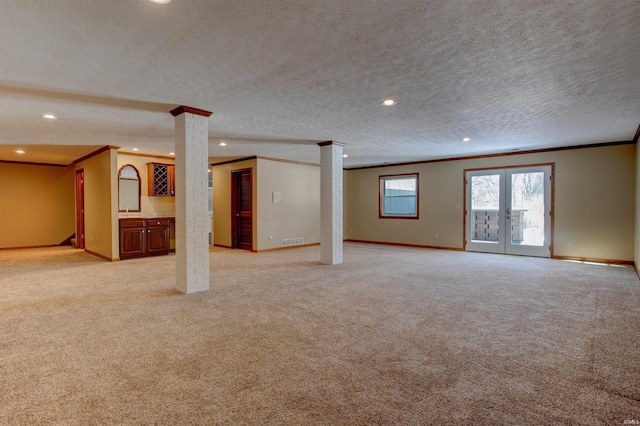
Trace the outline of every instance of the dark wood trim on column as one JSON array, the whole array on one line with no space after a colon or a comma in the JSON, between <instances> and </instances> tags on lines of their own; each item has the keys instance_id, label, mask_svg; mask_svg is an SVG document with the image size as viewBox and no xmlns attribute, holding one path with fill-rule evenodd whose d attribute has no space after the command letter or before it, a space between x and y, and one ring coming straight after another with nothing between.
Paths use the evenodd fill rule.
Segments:
<instances>
[{"instance_id":1,"label":"dark wood trim on column","mask_svg":"<svg viewBox=\"0 0 640 426\"><path fill-rule=\"evenodd\" d=\"M640 125L639 125L636 132L634 137L633 139L633 143L636 144L637 144L640 137Z\"/></svg>"},{"instance_id":2,"label":"dark wood trim on column","mask_svg":"<svg viewBox=\"0 0 640 426\"><path fill-rule=\"evenodd\" d=\"M211 116L213 113L208 111L191 107L187 106L180 106L170 111L171 114L175 117L180 115L184 113L190 113L207 117Z\"/></svg>"},{"instance_id":3,"label":"dark wood trim on column","mask_svg":"<svg viewBox=\"0 0 640 426\"><path fill-rule=\"evenodd\" d=\"M346 146L346 144L344 143L333 141L328 141L324 142L321 142L316 145L323 147L322 146L334 145L341 146Z\"/></svg>"}]
</instances>

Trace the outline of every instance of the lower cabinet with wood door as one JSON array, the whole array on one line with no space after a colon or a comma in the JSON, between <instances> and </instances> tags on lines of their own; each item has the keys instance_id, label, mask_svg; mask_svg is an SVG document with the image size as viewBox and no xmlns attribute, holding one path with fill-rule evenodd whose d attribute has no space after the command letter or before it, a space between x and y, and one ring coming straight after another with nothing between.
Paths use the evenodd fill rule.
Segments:
<instances>
[{"instance_id":1,"label":"lower cabinet with wood door","mask_svg":"<svg viewBox=\"0 0 640 426\"><path fill-rule=\"evenodd\" d=\"M120 219L120 259L124 259L149 256L165 255L169 254L170 248L170 219L166 218L155 218L151 219L135 218L128 218L126 219Z\"/></svg>"}]
</instances>

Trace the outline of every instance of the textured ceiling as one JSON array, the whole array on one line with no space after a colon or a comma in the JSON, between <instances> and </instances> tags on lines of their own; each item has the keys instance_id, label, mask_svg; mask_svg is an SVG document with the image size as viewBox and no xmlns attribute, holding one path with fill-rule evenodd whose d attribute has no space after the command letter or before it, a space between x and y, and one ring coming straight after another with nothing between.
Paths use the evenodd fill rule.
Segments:
<instances>
[{"instance_id":1,"label":"textured ceiling","mask_svg":"<svg viewBox=\"0 0 640 426\"><path fill-rule=\"evenodd\" d=\"M173 149L173 117L167 112L178 104L214 111L209 121L210 157L259 155L319 163L318 141L334 140L346 143L346 167L633 139L640 120L640 4L638 0L599 1L497 0L223 0L174 0L163 6L144 0L100 1L96 0L0 0L0 145L24 146L28 153L16 160L9 148L0 152L0 159L28 161L29 147L48 145L117 146L165 156ZM383 108L379 101L389 97L397 100L397 105ZM55 113L60 119L46 122L40 114Z\"/></svg>"}]
</instances>

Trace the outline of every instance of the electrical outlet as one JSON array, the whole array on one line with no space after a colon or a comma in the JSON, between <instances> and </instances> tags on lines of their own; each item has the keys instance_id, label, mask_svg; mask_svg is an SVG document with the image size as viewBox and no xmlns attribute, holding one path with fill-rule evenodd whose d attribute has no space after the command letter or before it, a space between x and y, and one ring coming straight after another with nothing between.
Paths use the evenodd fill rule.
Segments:
<instances>
[{"instance_id":1,"label":"electrical outlet","mask_svg":"<svg viewBox=\"0 0 640 426\"><path fill-rule=\"evenodd\" d=\"M437 233L435 233L435 239L439 239L439 234Z\"/></svg>"},{"instance_id":2,"label":"electrical outlet","mask_svg":"<svg viewBox=\"0 0 640 426\"><path fill-rule=\"evenodd\" d=\"M272 240L273 238L274 237L270 235L268 238L270 239L268 240Z\"/></svg>"},{"instance_id":3,"label":"electrical outlet","mask_svg":"<svg viewBox=\"0 0 640 426\"><path fill-rule=\"evenodd\" d=\"M571 248L573 245L572 241L570 240L568 241L567 242L567 247Z\"/></svg>"},{"instance_id":4,"label":"electrical outlet","mask_svg":"<svg viewBox=\"0 0 640 426\"><path fill-rule=\"evenodd\" d=\"M89 242L93 242L93 237L89 237Z\"/></svg>"}]
</instances>

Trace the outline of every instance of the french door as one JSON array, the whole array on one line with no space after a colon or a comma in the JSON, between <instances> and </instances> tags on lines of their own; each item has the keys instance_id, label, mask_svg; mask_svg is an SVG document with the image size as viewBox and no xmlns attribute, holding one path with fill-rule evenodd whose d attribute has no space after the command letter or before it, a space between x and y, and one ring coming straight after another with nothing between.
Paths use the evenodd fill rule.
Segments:
<instances>
[{"instance_id":1,"label":"french door","mask_svg":"<svg viewBox=\"0 0 640 426\"><path fill-rule=\"evenodd\" d=\"M471 251L546 257L550 257L551 243L551 199L552 165L486 170L471 170L465 172L465 185L467 213L465 222L466 250Z\"/></svg>"}]
</instances>

